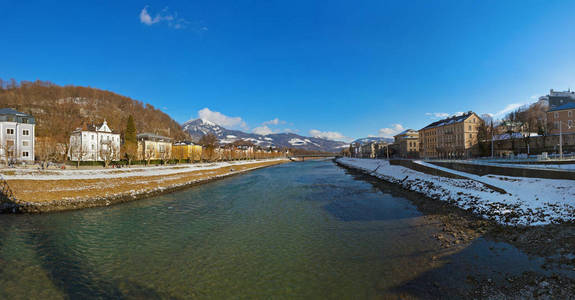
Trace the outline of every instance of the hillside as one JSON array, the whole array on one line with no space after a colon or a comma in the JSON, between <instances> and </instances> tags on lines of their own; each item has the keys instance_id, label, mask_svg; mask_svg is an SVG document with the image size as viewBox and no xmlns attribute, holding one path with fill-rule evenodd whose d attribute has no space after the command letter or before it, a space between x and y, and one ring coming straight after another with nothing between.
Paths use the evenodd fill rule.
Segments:
<instances>
[{"instance_id":1,"label":"hillside","mask_svg":"<svg viewBox=\"0 0 575 300\"><path fill-rule=\"evenodd\" d=\"M365 137L367 138L362 138L354 140L352 143L357 143L362 145L367 143L376 142L393 143L394 141L394 139L393 138L375 137Z\"/></svg>"},{"instance_id":2,"label":"hillside","mask_svg":"<svg viewBox=\"0 0 575 300\"><path fill-rule=\"evenodd\" d=\"M291 133L281 133L265 135L261 135L234 130L230 130L209 121L201 119L189 120L183 124L183 129L191 136L193 141L197 141L205 134L211 133L217 136L221 144L227 144L232 143L238 140L248 141L258 146L265 147L290 148L314 151L333 152L338 152L347 147L347 143L339 141L335 141L312 137L307 137Z\"/></svg>"},{"instance_id":3,"label":"hillside","mask_svg":"<svg viewBox=\"0 0 575 300\"><path fill-rule=\"evenodd\" d=\"M52 137L63 143L67 143L71 132L84 123L101 123L105 118L112 130L123 135L127 119L130 114L134 116L137 132L152 132L178 139L182 139L186 137L179 124L168 115L148 104L112 92L89 87L71 86L59 86L45 81L27 82L23 81L19 84L13 80L7 84L0 80L0 107L14 108L19 111L33 115L36 119L36 137Z\"/></svg>"}]
</instances>

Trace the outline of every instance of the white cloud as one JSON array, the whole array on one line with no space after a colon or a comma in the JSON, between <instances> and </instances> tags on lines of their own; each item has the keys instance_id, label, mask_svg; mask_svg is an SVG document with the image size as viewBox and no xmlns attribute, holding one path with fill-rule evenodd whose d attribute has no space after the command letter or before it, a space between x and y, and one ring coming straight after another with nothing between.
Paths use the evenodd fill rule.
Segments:
<instances>
[{"instance_id":1,"label":"white cloud","mask_svg":"<svg viewBox=\"0 0 575 300\"><path fill-rule=\"evenodd\" d=\"M274 118L274 119L267 121L266 121L262 123L264 126L267 125L275 125L286 124L286 121L281 120L278 118Z\"/></svg>"},{"instance_id":2,"label":"white cloud","mask_svg":"<svg viewBox=\"0 0 575 300\"><path fill-rule=\"evenodd\" d=\"M424 114L433 118L444 118L449 117L449 113L441 112L428 113L430 112Z\"/></svg>"},{"instance_id":3,"label":"white cloud","mask_svg":"<svg viewBox=\"0 0 575 300\"><path fill-rule=\"evenodd\" d=\"M505 116L506 114L515 110L518 108L519 108L526 104L524 103L511 103L513 104L508 104L505 108L493 114L492 113L493 117L500 118Z\"/></svg>"},{"instance_id":4,"label":"white cloud","mask_svg":"<svg viewBox=\"0 0 575 300\"><path fill-rule=\"evenodd\" d=\"M181 29L185 28L191 22L189 22L183 18L179 18L177 12L172 12L174 13L169 12L167 7L158 13L156 13L154 17L150 14L148 10L148 6L145 6L141 11L139 16L140 22L146 25L150 26L157 23L164 22L170 27L176 29Z\"/></svg>"},{"instance_id":5,"label":"white cloud","mask_svg":"<svg viewBox=\"0 0 575 300\"><path fill-rule=\"evenodd\" d=\"M314 129L313 129L309 131L309 134L313 137L320 138L337 141L348 141L351 139L347 137L346 137L342 134L338 132L330 131L322 131Z\"/></svg>"},{"instance_id":6,"label":"white cloud","mask_svg":"<svg viewBox=\"0 0 575 300\"><path fill-rule=\"evenodd\" d=\"M264 126L257 127L253 129L252 130L253 133L261 135L268 135L274 133L274 131L269 128L270 127L264 125Z\"/></svg>"},{"instance_id":7,"label":"white cloud","mask_svg":"<svg viewBox=\"0 0 575 300\"><path fill-rule=\"evenodd\" d=\"M392 127L388 128L381 128L378 133L380 134L377 134L381 137L385 137L390 138L405 130L405 128L400 124L392 124Z\"/></svg>"},{"instance_id":8,"label":"white cloud","mask_svg":"<svg viewBox=\"0 0 575 300\"><path fill-rule=\"evenodd\" d=\"M248 129L247 124L243 121L241 117L230 117L216 111L212 111L208 108L205 108L198 111L198 117L202 119L210 121L224 127L229 128L237 128Z\"/></svg>"}]
</instances>

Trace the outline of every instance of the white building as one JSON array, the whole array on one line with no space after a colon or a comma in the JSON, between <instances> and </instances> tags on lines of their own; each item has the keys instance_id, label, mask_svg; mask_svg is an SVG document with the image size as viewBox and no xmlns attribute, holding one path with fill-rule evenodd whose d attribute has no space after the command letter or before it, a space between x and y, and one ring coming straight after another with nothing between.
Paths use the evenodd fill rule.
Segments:
<instances>
[{"instance_id":1,"label":"white building","mask_svg":"<svg viewBox=\"0 0 575 300\"><path fill-rule=\"evenodd\" d=\"M120 134L111 132L113 131L108 126L105 120L102 125L99 127L93 125L85 126L82 128L77 128L70 137L70 146L68 154L69 159L73 161L93 161L116 160L120 159Z\"/></svg>"},{"instance_id":2,"label":"white building","mask_svg":"<svg viewBox=\"0 0 575 300\"><path fill-rule=\"evenodd\" d=\"M15 161L34 162L35 123L35 119L30 115L8 108L0 109L0 155L2 161L17 162Z\"/></svg>"}]
</instances>

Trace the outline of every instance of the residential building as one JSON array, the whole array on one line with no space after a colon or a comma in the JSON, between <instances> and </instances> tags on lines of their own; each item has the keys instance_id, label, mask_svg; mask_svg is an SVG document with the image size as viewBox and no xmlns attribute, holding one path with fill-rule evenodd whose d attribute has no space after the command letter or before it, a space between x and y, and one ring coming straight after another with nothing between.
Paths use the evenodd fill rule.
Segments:
<instances>
[{"instance_id":1,"label":"residential building","mask_svg":"<svg viewBox=\"0 0 575 300\"><path fill-rule=\"evenodd\" d=\"M101 161L118 160L120 157L120 134L112 131L105 120L104 121L101 126L87 125L86 124L72 132L70 139L70 144L68 152L68 158L73 161Z\"/></svg>"},{"instance_id":2,"label":"residential building","mask_svg":"<svg viewBox=\"0 0 575 300\"><path fill-rule=\"evenodd\" d=\"M566 91L555 91L551 89L549 94L545 96L540 97L539 100L547 100L549 105L549 108L552 109L556 108L565 104L571 103L575 103L575 92L569 89Z\"/></svg>"},{"instance_id":3,"label":"residential building","mask_svg":"<svg viewBox=\"0 0 575 300\"><path fill-rule=\"evenodd\" d=\"M547 112L547 119L552 128L548 129L550 134L558 134L561 132L564 134L570 134L575 133L575 102L570 102L551 109Z\"/></svg>"},{"instance_id":4,"label":"residential building","mask_svg":"<svg viewBox=\"0 0 575 300\"><path fill-rule=\"evenodd\" d=\"M363 158L386 158L388 149L387 148L390 144L390 143L379 141L377 142L373 141L375 142L370 142L362 144L360 147L360 157Z\"/></svg>"},{"instance_id":5,"label":"residential building","mask_svg":"<svg viewBox=\"0 0 575 300\"><path fill-rule=\"evenodd\" d=\"M3 161L16 162L14 161L31 162L35 160L34 152L35 142L35 118L29 114L22 113L10 108L0 109L0 155Z\"/></svg>"},{"instance_id":6,"label":"residential building","mask_svg":"<svg viewBox=\"0 0 575 300\"><path fill-rule=\"evenodd\" d=\"M478 134L478 130L483 121L478 115L470 111L469 112L437 121L430 124L419 131L420 157L427 158L467 158L477 154Z\"/></svg>"},{"instance_id":7,"label":"residential building","mask_svg":"<svg viewBox=\"0 0 575 300\"><path fill-rule=\"evenodd\" d=\"M202 152L202 146L193 144L192 142L177 142L172 145L172 150L173 158L194 161L200 161L202 157L201 158Z\"/></svg>"},{"instance_id":8,"label":"residential building","mask_svg":"<svg viewBox=\"0 0 575 300\"><path fill-rule=\"evenodd\" d=\"M418 131L412 129L408 129L394 136L394 140L395 148L399 157L406 158L417 158L419 155L419 135Z\"/></svg>"},{"instance_id":9,"label":"residential building","mask_svg":"<svg viewBox=\"0 0 575 300\"><path fill-rule=\"evenodd\" d=\"M137 135L138 145L138 160L166 160L172 158L172 139L168 137L158 135L151 133L143 133Z\"/></svg>"}]
</instances>

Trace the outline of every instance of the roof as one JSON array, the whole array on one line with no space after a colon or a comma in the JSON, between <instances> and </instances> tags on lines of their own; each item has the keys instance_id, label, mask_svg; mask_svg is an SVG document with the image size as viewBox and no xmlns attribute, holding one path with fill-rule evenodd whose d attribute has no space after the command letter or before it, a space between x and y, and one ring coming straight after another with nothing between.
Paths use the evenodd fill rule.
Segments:
<instances>
[{"instance_id":1,"label":"roof","mask_svg":"<svg viewBox=\"0 0 575 300\"><path fill-rule=\"evenodd\" d=\"M142 133L137 135L137 139L156 140L156 141L161 140L171 141L172 139L168 137L162 136L152 133Z\"/></svg>"},{"instance_id":2,"label":"roof","mask_svg":"<svg viewBox=\"0 0 575 300\"><path fill-rule=\"evenodd\" d=\"M404 135L408 133L411 133L418 134L418 131L411 129L407 129L402 132L394 136L395 137Z\"/></svg>"},{"instance_id":3,"label":"roof","mask_svg":"<svg viewBox=\"0 0 575 300\"><path fill-rule=\"evenodd\" d=\"M575 109L575 102L569 102L565 104L564 104L549 110L549 112L556 111L571 109Z\"/></svg>"},{"instance_id":4,"label":"roof","mask_svg":"<svg viewBox=\"0 0 575 300\"><path fill-rule=\"evenodd\" d=\"M11 108L4 108L0 109L0 114L7 115L11 115L24 116L33 117L29 115L24 113L19 112Z\"/></svg>"},{"instance_id":5,"label":"roof","mask_svg":"<svg viewBox=\"0 0 575 300\"><path fill-rule=\"evenodd\" d=\"M446 118L432 123L421 129L424 129L433 128L437 127L459 123L464 121L472 115L476 115L474 112L470 111L469 112L459 115Z\"/></svg>"}]
</instances>

